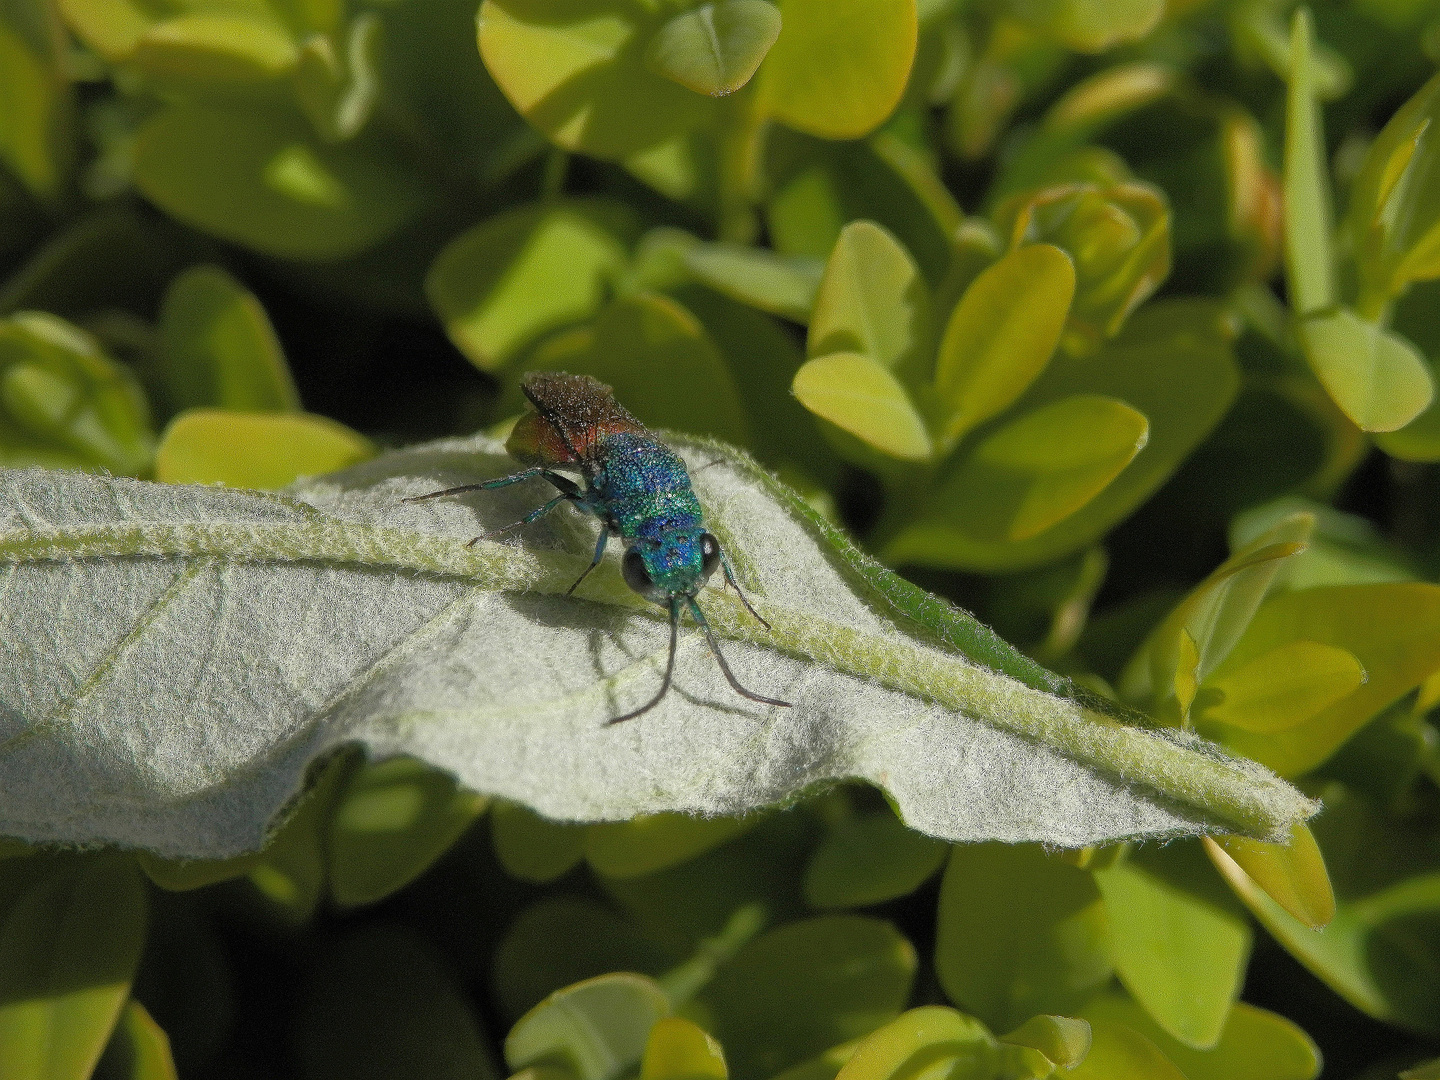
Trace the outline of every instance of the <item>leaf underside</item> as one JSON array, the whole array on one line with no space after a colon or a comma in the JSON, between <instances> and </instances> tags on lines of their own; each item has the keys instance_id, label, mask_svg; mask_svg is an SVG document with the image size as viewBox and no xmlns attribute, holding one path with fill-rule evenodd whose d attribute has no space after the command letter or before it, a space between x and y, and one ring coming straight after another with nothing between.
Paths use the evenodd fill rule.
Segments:
<instances>
[{"instance_id":1,"label":"leaf underside","mask_svg":"<svg viewBox=\"0 0 1440 1080\"><path fill-rule=\"evenodd\" d=\"M690 463L702 505L772 633L748 617L731 594L709 587L700 598L739 681L758 692L796 702L790 710L758 706L733 694L694 627L683 628L672 692L644 717L612 727L605 722L647 700L659 683L667 640L662 613L625 589L613 553L571 598L563 594L588 563L598 525L567 506L505 540L465 544L479 532L513 522L554 492L541 481L409 506L401 498L514 471L496 442L479 437L417 446L275 494L36 470L0 472L0 833L39 843L111 843L183 858L226 858L260 846L318 758L357 743L375 760L407 753L452 773L466 786L568 821L618 820L667 810L719 816L787 802L826 782L857 777L887 790L912 828L952 841L1041 841L1062 846L1212 831L1278 838L1317 807L1285 782L1194 737L1123 724L969 620L863 558L747 459L714 443L673 440ZM1018 679L958 656L955 641L969 642Z\"/></svg>"}]
</instances>

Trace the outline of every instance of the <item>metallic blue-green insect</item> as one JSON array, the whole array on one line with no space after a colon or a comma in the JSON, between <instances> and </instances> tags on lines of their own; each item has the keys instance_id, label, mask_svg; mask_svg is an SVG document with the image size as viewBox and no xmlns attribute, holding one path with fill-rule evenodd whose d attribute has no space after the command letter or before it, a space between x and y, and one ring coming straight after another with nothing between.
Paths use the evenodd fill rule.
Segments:
<instances>
[{"instance_id":1,"label":"metallic blue-green insect","mask_svg":"<svg viewBox=\"0 0 1440 1080\"><path fill-rule=\"evenodd\" d=\"M687 607L704 634L724 676L735 691L749 700L787 708L791 703L762 696L743 688L730 670L695 597L718 567L747 610L769 630L770 626L745 599L715 536L705 530L702 511L683 461L614 400L611 388L588 376L539 371L525 376L520 387L533 407L517 423L506 443L507 453L529 468L485 483L455 487L404 500L410 502L501 487L539 476L550 482L561 493L512 524L485 535L492 536L535 521L567 500L601 519L602 527L591 564L567 591L568 596L600 562L612 533L624 542L623 578L636 593L670 611L670 643L664 678L658 693L642 707L608 721L612 724L638 717L658 704L670 689L682 610ZM556 470L564 468L582 474L584 486Z\"/></svg>"}]
</instances>

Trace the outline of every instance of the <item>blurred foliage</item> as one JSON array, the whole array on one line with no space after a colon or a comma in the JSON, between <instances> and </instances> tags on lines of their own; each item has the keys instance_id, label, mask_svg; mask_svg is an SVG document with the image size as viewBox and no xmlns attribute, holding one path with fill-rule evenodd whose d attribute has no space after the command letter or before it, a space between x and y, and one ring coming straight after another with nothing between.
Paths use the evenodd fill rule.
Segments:
<instances>
[{"instance_id":1,"label":"blurred foliage","mask_svg":"<svg viewBox=\"0 0 1440 1080\"><path fill-rule=\"evenodd\" d=\"M331 760L262 852L218 864L0 845L0 1079L454 1076L535 1080L881 1080L888 1077L1299 1080L1325 1076L1435 1076L1440 1044L1440 443L1440 6L1425 0L849 0L0 0L0 463L266 488L364 460L383 446L506 421L525 370L562 369L602 377L645 422L740 443L881 558L964 605L1056 671L1293 778L1327 808L1287 846L1224 838L1062 853L996 843L953 849L910 831L873 790L843 786L747 820L564 824L476 796L412 761Z\"/></svg>"}]
</instances>

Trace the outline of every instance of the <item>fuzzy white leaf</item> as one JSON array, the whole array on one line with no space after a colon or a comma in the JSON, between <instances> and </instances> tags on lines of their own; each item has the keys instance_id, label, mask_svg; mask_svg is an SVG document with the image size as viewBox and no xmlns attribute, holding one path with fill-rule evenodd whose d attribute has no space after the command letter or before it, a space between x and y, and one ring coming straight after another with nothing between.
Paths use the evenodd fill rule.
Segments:
<instances>
[{"instance_id":1,"label":"fuzzy white leaf","mask_svg":"<svg viewBox=\"0 0 1440 1080\"><path fill-rule=\"evenodd\" d=\"M588 562L597 524L566 506L507 542L464 543L478 532L515 520L547 495L543 481L409 506L401 498L512 471L497 443L477 436L400 451L278 495L36 470L0 472L0 835L67 844L113 843L175 857L224 858L259 846L317 758L356 743L375 759L407 753L448 771L475 791L519 801L553 818L595 822L669 810L726 815L785 801L826 780L861 777L888 791L912 827L952 841L1037 840L1063 846L1214 831L1276 838L1317 807L1285 782L1194 737L1126 725L1047 685L1063 682L1035 667L1025 683L967 660L942 641L969 618L936 600L893 604L909 587L855 553L745 458L709 445L679 441L713 528L773 632L750 620L731 594L708 588L700 598L743 685L796 703L790 710L758 706L733 694L694 627L683 628L673 692L650 714L611 728L605 721L645 701L658 685L668 641L663 616L624 588L613 556L570 598L562 594Z\"/></svg>"}]
</instances>

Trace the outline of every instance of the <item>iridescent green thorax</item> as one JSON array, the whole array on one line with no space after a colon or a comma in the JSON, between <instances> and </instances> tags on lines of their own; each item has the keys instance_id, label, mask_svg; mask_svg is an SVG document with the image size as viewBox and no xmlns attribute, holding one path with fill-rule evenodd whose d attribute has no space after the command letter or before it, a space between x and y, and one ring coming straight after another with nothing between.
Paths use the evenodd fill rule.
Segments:
<instances>
[{"instance_id":1,"label":"iridescent green thorax","mask_svg":"<svg viewBox=\"0 0 1440 1080\"><path fill-rule=\"evenodd\" d=\"M704 533L703 514L684 463L674 452L646 433L624 432L608 436L599 444L598 467L590 481L589 500L594 511L613 525L621 538L638 550L655 585L668 593L694 594L705 581L701 539Z\"/></svg>"}]
</instances>

